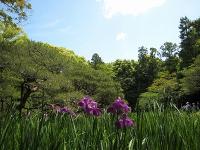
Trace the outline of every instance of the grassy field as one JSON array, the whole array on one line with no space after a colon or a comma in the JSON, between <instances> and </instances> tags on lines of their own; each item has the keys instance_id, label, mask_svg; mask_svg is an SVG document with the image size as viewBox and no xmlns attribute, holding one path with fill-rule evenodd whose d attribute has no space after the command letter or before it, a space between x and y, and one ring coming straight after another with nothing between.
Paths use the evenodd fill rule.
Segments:
<instances>
[{"instance_id":1,"label":"grassy field","mask_svg":"<svg viewBox=\"0 0 200 150\"><path fill-rule=\"evenodd\" d=\"M8 150L12 149L17 150L26 150L30 149L45 150L58 149L69 150L116 150L120 149L124 150L129 149L136 149L140 150L144 149L155 150L176 150L174 149L183 150L200 150L200 115L197 113L190 113L175 111L170 111L156 111L140 113L139 114L133 113L129 114L129 117L135 120L135 126L121 129L116 128L115 125L116 117L106 113L98 117L87 116L83 114L81 114L75 117L71 117L67 115L50 115L47 117L41 114L37 114L23 117L18 117L14 115L9 115L3 116L1 113L0 122L0 150Z\"/></svg>"}]
</instances>

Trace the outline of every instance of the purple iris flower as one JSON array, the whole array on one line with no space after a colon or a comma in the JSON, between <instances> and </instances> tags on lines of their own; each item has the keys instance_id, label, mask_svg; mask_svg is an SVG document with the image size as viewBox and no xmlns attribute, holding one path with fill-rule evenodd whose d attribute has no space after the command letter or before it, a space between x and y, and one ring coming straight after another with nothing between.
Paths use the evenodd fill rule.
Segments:
<instances>
[{"instance_id":1,"label":"purple iris flower","mask_svg":"<svg viewBox=\"0 0 200 150\"><path fill-rule=\"evenodd\" d=\"M86 113L90 115L98 116L101 115L101 111L98 107L97 102L96 102L92 99L89 97L84 97L84 98L80 100L78 104L85 112Z\"/></svg>"},{"instance_id":2,"label":"purple iris flower","mask_svg":"<svg viewBox=\"0 0 200 150\"><path fill-rule=\"evenodd\" d=\"M101 110L98 108L90 108L92 109L87 109L86 113L92 115L96 116L100 116L101 114Z\"/></svg>"},{"instance_id":3,"label":"purple iris flower","mask_svg":"<svg viewBox=\"0 0 200 150\"><path fill-rule=\"evenodd\" d=\"M65 114L65 113L73 116L75 115L75 113L66 107L62 107L64 108L61 108L59 112Z\"/></svg>"},{"instance_id":4,"label":"purple iris flower","mask_svg":"<svg viewBox=\"0 0 200 150\"><path fill-rule=\"evenodd\" d=\"M66 107L64 107L60 109L60 112L63 113L68 113L69 111L70 110Z\"/></svg>"},{"instance_id":5,"label":"purple iris flower","mask_svg":"<svg viewBox=\"0 0 200 150\"><path fill-rule=\"evenodd\" d=\"M115 101L112 103L113 104L108 107L107 112L115 114L120 114L127 113L131 111L131 109L119 96L119 98L115 100Z\"/></svg>"},{"instance_id":6,"label":"purple iris flower","mask_svg":"<svg viewBox=\"0 0 200 150\"><path fill-rule=\"evenodd\" d=\"M127 115L123 115L119 120L117 120L115 124L117 128L124 128L133 126L135 124L133 120L129 118L128 117Z\"/></svg>"},{"instance_id":7,"label":"purple iris flower","mask_svg":"<svg viewBox=\"0 0 200 150\"><path fill-rule=\"evenodd\" d=\"M81 108L85 109L88 103L91 101L89 97L84 97L84 98L80 100L78 104Z\"/></svg>"}]
</instances>

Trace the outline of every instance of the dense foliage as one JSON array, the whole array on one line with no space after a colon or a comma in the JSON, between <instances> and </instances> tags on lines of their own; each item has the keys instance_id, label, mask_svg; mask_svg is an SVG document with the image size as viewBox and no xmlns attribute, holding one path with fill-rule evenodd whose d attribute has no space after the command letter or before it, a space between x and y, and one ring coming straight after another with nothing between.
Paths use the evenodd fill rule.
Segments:
<instances>
[{"instance_id":1,"label":"dense foliage","mask_svg":"<svg viewBox=\"0 0 200 150\"><path fill-rule=\"evenodd\" d=\"M29 13L27 13L32 7L28 0L0 0L0 21L13 22L18 23L22 21L22 20L26 20L27 18L27 14Z\"/></svg>"},{"instance_id":2,"label":"dense foliage","mask_svg":"<svg viewBox=\"0 0 200 150\"><path fill-rule=\"evenodd\" d=\"M30 41L20 29L10 24L1 22L0 49L1 53L0 57L1 77L1 82L0 95L2 103L2 109L4 104L9 105L18 101L21 103L17 106L20 110L26 107L31 108L36 107L42 107L41 104L52 103L68 103L71 105L84 95L89 95L97 99L104 106L119 95L122 95L120 85L112 79L112 74L105 71L106 65L100 69L96 70L83 58L76 55L70 50L64 48L56 47L40 42ZM28 101L29 99L29 103L25 103Z\"/></svg>"},{"instance_id":3,"label":"dense foliage","mask_svg":"<svg viewBox=\"0 0 200 150\"><path fill-rule=\"evenodd\" d=\"M25 33L21 29L11 22L3 21L0 22L0 33L1 54L0 58L1 80L0 96L1 98L1 108L5 109L6 105L11 106L19 102L17 109L27 108L42 107L48 103L67 103L71 104L84 95L90 95L99 101L103 106L108 105L110 101L118 96L124 96L133 108L137 105L144 108L154 102L168 103L173 102L180 106L187 101L195 102L199 100L199 63L200 39L198 34L199 24L198 20L191 21L185 18L181 18L180 27L180 36L182 41L180 46L174 43L166 42L159 49L153 48L148 49L142 46L138 51L138 61L130 60L117 60L110 64L104 63L100 56L96 52L92 57L91 61L87 61L82 57L77 56L70 50L64 48L52 46L48 44L29 40ZM195 30L185 34L186 27L190 30ZM188 26L184 25L187 21ZM191 38L193 43L191 47ZM190 56L191 53L195 55Z\"/></svg>"},{"instance_id":4,"label":"dense foliage","mask_svg":"<svg viewBox=\"0 0 200 150\"><path fill-rule=\"evenodd\" d=\"M152 105L154 102L163 103L166 105L171 102L176 103L178 107L179 107L188 101L194 103L200 102L200 90L199 85L200 81L199 77L200 77L199 69L200 65L199 63L200 47L200 23L199 19L192 21L185 17L180 19L180 34L181 42L179 47L176 43L166 42L161 46L159 50L152 48L148 49L143 46L139 48L138 53L138 61L136 62L132 60L116 60L113 65L113 70L115 74L114 78L120 81L121 86L124 91L125 97L128 101L133 107L138 103L140 108L144 109Z\"/></svg>"}]
</instances>

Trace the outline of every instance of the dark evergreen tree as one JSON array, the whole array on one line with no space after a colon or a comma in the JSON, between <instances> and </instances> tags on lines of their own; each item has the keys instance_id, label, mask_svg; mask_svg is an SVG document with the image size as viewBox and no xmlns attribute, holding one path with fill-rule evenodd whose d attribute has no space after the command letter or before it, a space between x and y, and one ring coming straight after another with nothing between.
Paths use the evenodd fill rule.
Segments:
<instances>
[{"instance_id":1,"label":"dark evergreen tree","mask_svg":"<svg viewBox=\"0 0 200 150\"><path fill-rule=\"evenodd\" d=\"M92 56L91 62L91 66L95 69L98 69L101 64L105 64L104 63L101 58L97 53L94 53Z\"/></svg>"},{"instance_id":2,"label":"dark evergreen tree","mask_svg":"<svg viewBox=\"0 0 200 150\"><path fill-rule=\"evenodd\" d=\"M181 50L179 54L179 56L181 59L181 68L190 66L193 62L196 57L196 56L200 54L200 49L197 43L200 38L200 18L196 20L192 21L191 21L186 17L184 17L180 19L180 27L179 25L180 33L181 45Z\"/></svg>"}]
</instances>

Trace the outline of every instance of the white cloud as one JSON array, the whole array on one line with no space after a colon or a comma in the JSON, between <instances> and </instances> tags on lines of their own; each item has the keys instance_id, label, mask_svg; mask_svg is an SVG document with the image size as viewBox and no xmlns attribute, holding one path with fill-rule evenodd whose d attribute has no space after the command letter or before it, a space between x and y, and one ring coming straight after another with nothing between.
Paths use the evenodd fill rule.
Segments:
<instances>
[{"instance_id":1,"label":"white cloud","mask_svg":"<svg viewBox=\"0 0 200 150\"><path fill-rule=\"evenodd\" d=\"M155 7L158 7L163 5L166 1L167 0L95 0L103 3L104 15L108 19L113 17L113 16L117 14L124 15L132 15L136 16L144 13Z\"/></svg>"},{"instance_id":2,"label":"white cloud","mask_svg":"<svg viewBox=\"0 0 200 150\"><path fill-rule=\"evenodd\" d=\"M116 40L119 41L124 41L126 39L127 35L127 34L123 32L119 32L116 36Z\"/></svg>"}]
</instances>

